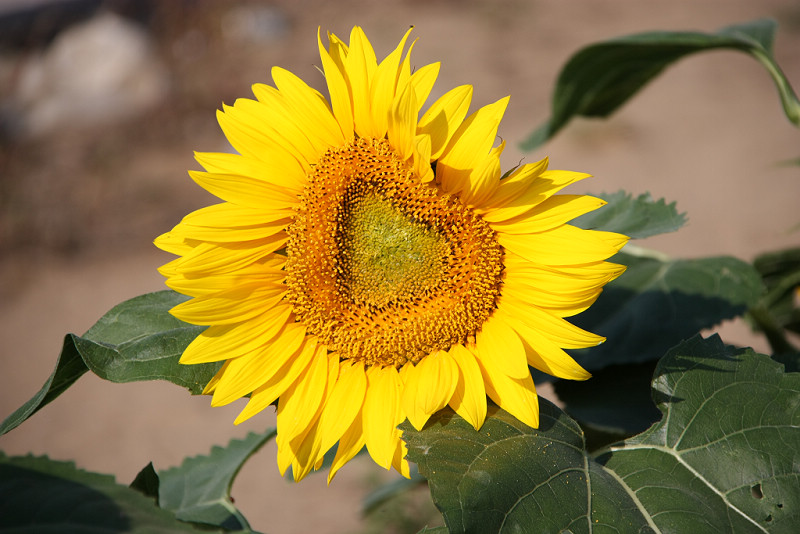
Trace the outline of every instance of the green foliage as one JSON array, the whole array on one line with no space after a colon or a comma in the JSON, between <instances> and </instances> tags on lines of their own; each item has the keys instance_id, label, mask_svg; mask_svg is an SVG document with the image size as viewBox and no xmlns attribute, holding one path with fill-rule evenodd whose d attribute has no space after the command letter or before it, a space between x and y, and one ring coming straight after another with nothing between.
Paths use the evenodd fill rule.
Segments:
<instances>
[{"instance_id":1,"label":"green foliage","mask_svg":"<svg viewBox=\"0 0 800 534\"><path fill-rule=\"evenodd\" d=\"M154 500L133 489L117 484L112 476L92 473L77 469L72 463L54 461L44 457L7 457L0 451L0 534L40 534L44 532L56 532L60 534L82 534L89 532L100 534L125 533L155 534L203 532L221 532L217 530L197 530L190 525L176 520L172 514L157 507Z\"/></svg>"},{"instance_id":2,"label":"green foliage","mask_svg":"<svg viewBox=\"0 0 800 534\"><path fill-rule=\"evenodd\" d=\"M586 450L582 431L576 423L548 401L541 402L540 429L531 429L499 409L495 409L479 432L451 412L439 412L420 433L407 424L402 426L409 448L409 457L429 480L432 495L451 532L615 532L792 532L800 518L800 475L795 468L800 458L800 373L784 374L782 367L766 356L724 346L718 338L693 338L672 350L658 363L652 392L663 415L660 422L635 438L602 450L595 458Z\"/></svg>"},{"instance_id":3,"label":"green foliage","mask_svg":"<svg viewBox=\"0 0 800 534\"><path fill-rule=\"evenodd\" d=\"M772 55L776 24L773 20L762 19L731 26L714 33L690 32L650 32L612 39L585 47L572 56L559 74L552 96L550 119L536 130L522 145L523 150L532 150L551 138L575 116L594 117L608 117L673 62L693 53L721 49L734 50L747 53L763 65L775 83L786 115L793 124L800 125L800 102Z\"/></svg>"},{"instance_id":4,"label":"green foliage","mask_svg":"<svg viewBox=\"0 0 800 534\"><path fill-rule=\"evenodd\" d=\"M419 473L415 465L410 466L410 474L409 478L399 478L380 486L365 497L362 504L362 514L367 515L375 511L375 510L395 497L413 489L420 484L426 481Z\"/></svg>"},{"instance_id":5,"label":"green foliage","mask_svg":"<svg viewBox=\"0 0 800 534\"><path fill-rule=\"evenodd\" d=\"M151 461L138 473L134 480L130 485L131 488L138 491L144 495L152 498L157 501L159 490L159 478Z\"/></svg>"},{"instance_id":6,"label":"green foliage","mask_svg":"<svg viewBox=\"0 0 800 534\"><path fill-rule=\"evenodd\" d=\"M121 303L108 312L83 336L67 335L54 371L37 394L3 421L0 427L0 435L10 431L58 396L89 370L104 379L120 383L147 380L166 380L186 388L194 394L199 394L218 368L217 364L183 366L178 363L178 358L185 348L204 328L181 322L169 314L168 310L188 298L171 291L161 291L140 296Z\"/></svg>"},{"instance_id":7,"label":"green foliage","mask_svg":"<svg viewBox=\"0 0 800 534\"><path fill-rule=\"evenodd\" d=\"M185 459L182 465L157 473L150 463L138 474L129 488L115 483L113 476L91 473L76 469L73 464L32 457L7 457L0 452L0 533L38 533L48 529L54 532L135 532L252 532L245 518L232 503L230 491L234 478L248 458L276 435L274 429L261 434L250 434L242 440L232 440L227 447L214 447L209 455Z\"/></svg>"},{"instance_id":8,"label":"green foliage","mask_svg":"<svg viewBox=\"0 0 800 534\"><path fill-rule=\"evenodd\" d=\"M590 371L612 365L650 361L659 358L672 346L702 330L713 326L724 320L741 315L748 307L756 304L763 290L761 279L752 265L732 257L717 257L683 260L666 258L641 254L620 253L611 260L627 265L628 269L621 277L606 287L597 302L588 310L575 318L574 322L582 327L607 337L607 341L600 346L576 354L576 360Z\"/></svg>"},{"instance_id":9,"label":"green foliage","mask_svg":"<svg viewBox=\"0 0 800 534\"><path fill-rule=\"evenodd\" d=\"M655 361L648 362L609 366L594 372L590 383L565 380L557 380L553 382L555 391L566 412L578 421L585 430L588 428L620 439L633 435L646 429L661 416L653 403L649 384L655 368Z\"/></svg>"},{"instance_id":10,"label":"green foliage","mask_svg":"<svg viewBox=\"0 0 800 534\"><path fill-rule=\"evenodd\" d=\"M604 193L593 195L608 201L607 205L599 209L576 218L570 224L586 229L599 229L624 234L633 239L640 239L656 235L676 231L686 223L686 214L677 212L675 201L667 205L663 198L656 201L652 200L649 193L644 193L634 198L631 194L621 190L612 194Z\"/></svg>"},{"instance_id":11,"label":"green foliage","mask_svg":"<svg viewBox=\"0 0 800 534\"><path fill-rule=\"evenodd\" d=\"M262 434L251 433L242 440L233 440L225 447L214 447L209 455L186 458L180 466L163 471L158 474L159 481L158 498L161 508L172 511L179 520L218 526L228 529L249 531L250 527L247 521L231 500L230 491L235 477L247 459L275 436L276 432L272 429Z\"/></svg>"}]
</instances>

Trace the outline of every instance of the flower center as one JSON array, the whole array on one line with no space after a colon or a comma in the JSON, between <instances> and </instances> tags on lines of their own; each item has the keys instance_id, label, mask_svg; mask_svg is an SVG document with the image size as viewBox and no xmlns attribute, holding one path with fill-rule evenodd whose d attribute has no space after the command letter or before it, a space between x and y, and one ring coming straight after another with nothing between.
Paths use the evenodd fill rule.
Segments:
<instances>
[{"instance_id":1,"label":"flower center","mask_svg":"<svg viewBox=\"0 0 800 534\"><path fill-rule=\"evenodd\" d=\"M409 164L399 159L386 140L360 139L324 153L310 174L294 221L287 230L290 236L287 246L287 297L298 320L339 356L370 364L400 366L410 361L415 363L436 350L447 350L452 344L468 342L494 310L502 281L502 247L497 243L493 229L457 199L419 181Z\"/></svg>"},{"instance_id":2,"label":"flower center","mask_svg":"<svg viewBox=\"0 0 800 534\"><path fill-rule=\"evenodd\" d=\"M337 281L342 291L350 296L352 301L383 309L392 302L406 302L435 287L446 273L447 242L442 235L408 216L373 192L362 196L357 191L353 199L345 198L343 205L345 216L336 237L340 252L341 274Z\"/></svg>"}]
</instances>

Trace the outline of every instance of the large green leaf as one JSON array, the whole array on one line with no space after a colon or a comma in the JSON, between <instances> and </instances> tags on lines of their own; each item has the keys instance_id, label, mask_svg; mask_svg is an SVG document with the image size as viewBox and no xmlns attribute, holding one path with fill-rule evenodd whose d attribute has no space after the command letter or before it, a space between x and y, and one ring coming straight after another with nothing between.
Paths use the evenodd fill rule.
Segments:
<instances>
[{"instance_id":1,"label":"large green leaf","mask_svg":"<svg viewBox=\"0 0 800 534\"><path fill-rule=\"evenodd\" d=\"M88 370L107 380L119 383L148 380L166 380L187 388L193 394L199 394L218 368L217 363L186 366L178 364L179 357L185 348L204 328L180 321L168 313L169 309L187 298L172 291L161 291L140 296L121 303L108 312L83 336L67 335L54 371L37 394L3 421L0 427L0 434L8 432L61 394Z\"/></svg>"},{"instance_id":2,"label":"large green leaf","mask_svg":"<svg viewBox=\"0 0 800 534\"><path fill-rule=\"evenodd\" d=\"M169 512L158 508L153 500L132 489L116 483L113 476L92 473L77 469L72 463L52 461L45 457L7 457L0 451L0 534L39 534L49 532L63 534L83 534L89 532L99 534L125 533L153 534L209 532L209 529L197 530L190 525L179 521Z\"/></svg>"},{"instance_id":3,"label":"large green leaf","mask_svg":"<svg viewBox=\"0 0 800 534\"><path fill-rule=\"evenodd\" d=\"M775 83L786 115L793 124L800 125L800 102L773 56L773 43L777 24L771 20L763 19L727 27L715 33L689 32L650 32L612 39L585 47L571 57L560 73L553 92L550 119L536 130L521 146L526 150L532 150L552 137L575 116L605 117L611 114L672 63L688 55L698 52L719 49L737 50L749 54L763 65Z\"/></svg>"},{"instance_id":4,"label":"large green leaf","mask_svg":"<svg viewBox=\"0 0 800 534\"><path fill-rule=\"evenodd\" d=\"M654 380L654 396L664 416L658 425L620 445L611 447L597 459L618 476L662 530L673 532L796 532L800 520L800 373L784 373L783 367L766 356L754 353L751 349L739 350L724 346L717 337L704 340L697 337L675 348L659 363Z\"/></svg>"},{"instance_id":5,"label":"large green leaf","mask_svg":"<svg viewBox=\"0 0 800 534\"><path fill-rule=\"evenodd\" d=\"M570 223L576 226L586 229L595 229L620 233L635 239L639 239L677 230L685 224L687 214L678 212L674 202L667 204L662 198L657 201L652 200L649 193L642 194L635 198L628 192L621 190L615 193L602 193L594 196L607 200L608 204L599 209L580 216Z\"/></svg>"},{"instance_id":6,"label":"large green leaf","mask_svg":"<svg viewBox=\"0 0 800 534\"><path fill-rule=\"evenodd\" d=\"M540 428L532 429L495 407L479 432L450 411L439 412L420 433L406 423L402 426L409 449L408 456L428 480L432 495L451 532L607 533L632 532L684 533L755 532L794 533L800 517L800 373L787 373L767 356L724 346L717 336L707 339L696 337L670 351L658 365L652 391L664 418L640 436L606 449L596 460L587 453L579 426L551 403L541 400Z\"/></svg>"},{"instance_id":7,"label":"large green leaf","mask_svg":"<svg viewBox=\"0 0 800 534\"><path fill-rule=\"evenodd\" d=\"M186 458L180 466L159 472L159 504L162 508L172 511L178 519L223 527L227 529L250 530L249 524L241 513L234 505L230 495L230 490L235 477L246 460L266 443L276 435L275 430L270 430L262 434L251 433L242 440L233 439L226 447L213 447L209 455Z\"/></svg>"},{"instance_id":8,"label":"large green leaf","mask_svg":"<svg viewBox=\"0 0 800 534\"><path fill-rule=\"evenodd\" d=\"M504 411L492 407L480 432L452 412L442 411L435 415L423 431L418 432L405 422L401 427L408 445L408 459L417 463L420 471L428 480L432 496L450 532L495 533L499 532L556 533L568 529L573 533L592 532L595 519L606 525L630 525L636 527L622 532L634 532L648 525L628 493L586 455L581 428L547 400L540 400L540 429L531 429ZM588 510L590 501L597 510Z\"/></svg>"},{"instance_id":9,"label":"large green leaf","mask_svg":"<svg viewBox=\"0 0 800 534\"><path fill-rule=\"evenodd\" d=\"M662 258L655 255L636 255L620 253L611 260L627 265L628 269L621 277L607 286L597 301L589 310L574 318L575 324L607 337L606 343L589 350L576 352L576 359L585 367L592 370L612 365L647 361L657 359L677 343L719 323L724 320L738 316L757 303L764 286L752 265L732 257L717 257L685 260Z\"/></svg>"},{"instance_id":10,"label":"large green leaf","mask_svg":"<svg viewBox=\"0 0 800 534\"><path fill-rule=\"evenodd\" d=\"M594 373L589 382L565 380L554 380L553 385L557 396L567 413L578 421L583 427L615 437L614 441L636 434L645 430L660 418L660 413L652 402L650 386L656 361L642 363L609 366ZM594 443L587 443L590 449L594 448Z\"/></svg>"}]
</instances>

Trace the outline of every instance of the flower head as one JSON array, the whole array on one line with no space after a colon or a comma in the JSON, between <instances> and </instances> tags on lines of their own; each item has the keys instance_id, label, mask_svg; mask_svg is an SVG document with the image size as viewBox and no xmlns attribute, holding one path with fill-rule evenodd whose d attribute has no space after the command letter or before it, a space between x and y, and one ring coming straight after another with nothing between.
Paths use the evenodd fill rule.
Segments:
<instances>
[{"instance_id":1,"label":"flower head","mask_svg":"<svg viewBox=\"0 0 800 534\"><path fill-rule=\"evenodd\" d=\"M219 124L238 154L197 153L205 172L189 172L195 181L224 202L192 212L155 244L179 257L161 268L168 286L193 298L171 310L185 322L209 326L185 349L181 363L225 362L204 391L213 395L212 405L223 405L250 395L237 424L277 402L278 464L282 473L290 466L297 481L321 465L324 454L339 442L328 478L365 446L376 463L409 474L399 424L406 419L419 430L432 414L448 405L478 430L486 417L487 397L531 427L538 426L538 402L529 366L563 378L582 380L590 377L563 349L595 346L604 340L564 320L586 309L623 267L604 261L623 247L625 235L578 229L567 222L604 204L596 197L554 194L588 175L547 169L547 160L520 166L501 179L500 158L505 142L494 143L508 97L468 114L473 87L464 85L448 91L419 116L438 74L438 63L412 71L409 54L403 55L408 34L380 64L362 29L355 27L348 45L331 34L328 48L317 38L330 101L285 69L272 69L275 86L254 85L256 100L240 99L218 113Z\"/></svg>"}]
</instances>

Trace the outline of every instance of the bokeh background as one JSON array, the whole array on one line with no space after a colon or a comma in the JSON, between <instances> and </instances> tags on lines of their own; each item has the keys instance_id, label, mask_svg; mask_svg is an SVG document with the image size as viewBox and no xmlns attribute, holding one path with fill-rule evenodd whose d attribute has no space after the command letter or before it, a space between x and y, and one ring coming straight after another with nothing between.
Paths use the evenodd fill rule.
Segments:
<instances>
[{"instance_id":1,"label":"bokeh background","mask_svg":"<svg viewBox=\"0 0 800 534\"><path fill-rule=\"evenodd\" d=\"M649 30L715 30L726 25L762 17L774 17L779 24L775 55L795 87L800 87L800 4L795 0L548 1L488 0L189 1L0 0L0 377L0 419L31 397L51 372L66 332L84 333L106 310L124 299L164 288L156 267L170 259L151 245L152 239L178 222L184 214L214 201L188 178L185 170L195 168L192 152L230 150L216 123L215 109L250 95L250 84L270 81L269 70L274 64L291 70L322 91L316 40L318 26L346 38L353 24L363 26L380 58L392 50L409 25L415 26L414 66L443 61L433 98L458 84L474 84L473 108L513 95L499 134L508 141L504 168L550 156L551 167L589 172L595 175L569 192L629 190L676 202L690 219L683 230L642 243L682 258L726 254L752 259L758 253L800 243L800 170L782 163L800 156L800 133L784 118L772 80L757 62L741 53L720 51L690 57L673 66L608 121L575 120L557 138L533 153L524 153L516 146L548 116L549 97L558 71L573 52L594 41ZM87 375L59 399L0 440L0 449L9 454L46 454L89 470L111 473L126 485L151 460L159 470L275 422L270 413L233 428L232 421L244 403L211 410L207 401L164 382L115 385ZM389 521L424 522L432 510L424 505L424 493L366 519L360 517L361 500L369 488L392 477L362 457L346 467L328 489L323 475L311 476L298 485L280 479L271 444L252 459L237 480L232 494L255 529L278 533L384 532ZM722 326L724 341L765 347L741 323Z\"/></svg>"}]
</instances>

